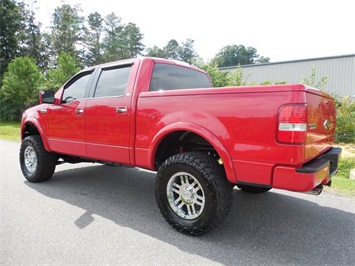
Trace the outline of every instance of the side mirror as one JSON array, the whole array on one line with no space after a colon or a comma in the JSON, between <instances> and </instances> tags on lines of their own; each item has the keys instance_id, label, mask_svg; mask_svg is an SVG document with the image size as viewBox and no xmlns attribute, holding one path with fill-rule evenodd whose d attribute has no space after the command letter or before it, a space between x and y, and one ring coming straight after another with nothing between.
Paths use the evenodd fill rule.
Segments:
<instances>
[{"instance_id":1,"label":"side mirror","mask_svg":"<svg viewBox=\"0 0 355 266\"><path fill-rule=\"evenodd\" d=\"M41 90L39 93L39 101L42 105L42 103L46 103L53 104L55 100L54 95L55 97L55 95L54 91L47 91Z\"/></svg>"}]
</instances>

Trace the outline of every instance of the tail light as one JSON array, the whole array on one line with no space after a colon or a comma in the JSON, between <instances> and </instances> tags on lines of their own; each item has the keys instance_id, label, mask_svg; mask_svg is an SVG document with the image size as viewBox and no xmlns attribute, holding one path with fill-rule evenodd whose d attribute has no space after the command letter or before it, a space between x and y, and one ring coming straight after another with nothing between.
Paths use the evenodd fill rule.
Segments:
<instances>
[{"instance_id":1,"label":"tail light","mask_svg":"<svg viewBox=\"0 0 355 266\"><path fill-rule=\"evenodd\" d=\"M279 111L278 122L277 140L283 143L296 144L300 144L304 143L306 139L307 129L307 106L304 104L295 104L291 105L286 105L281 107Z\"/></svg>"}]
</instances>

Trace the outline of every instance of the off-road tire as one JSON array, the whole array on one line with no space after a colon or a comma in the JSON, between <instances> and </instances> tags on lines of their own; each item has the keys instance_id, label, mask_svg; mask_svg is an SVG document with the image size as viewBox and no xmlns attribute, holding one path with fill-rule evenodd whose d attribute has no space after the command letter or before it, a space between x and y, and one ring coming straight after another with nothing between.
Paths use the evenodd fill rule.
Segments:
<instances>
[{"instance_id":1,"label":"off-road tire","mask_svg":"<svg viewBox=\"0 0 355 266\"><path fill-rule=\"evenodd\" d=\"M232 187L226 178L223 167L219 165L215 158L204 153L196 152L188 152L175 155L167 159L158 170L155 187L155 195L158 206L165 220L176 230L186 235L195 236L203 235L218 226L225 218L230 211L232 206ZM197 202L193 207L187 206L189 200L194 201L198 197L204 200L204 204ZM186 192L180 194L175 191L184 186L179 187L180 182L184 184ZM186 211L186 207L194 211L191 215ZM173 201L168 199L173 195ZM190 186L190 190L185 186ZM193 193L190 191L197 189ZM190 198L189 197L189 190L191 193ZM195 211L200 207L200 211ZM185 214L187 218L182 218ZM186 201L184 194L188 199ZM177 205L185 205L182 207Z\"/></svg>"},{"instance_id":2,"label":"off-road tire","mask_svg":"<svg viewBox=\"0 0 355 266\"><path fill-rule=\"evenodd\" d=\"M20 161L21 170L26 179L30 182L40 182L45 181L51 178L55 170L57 158L55 154L47 152L44 147L41 137L38 135L32 135L24 138L21 145L19 157Z\"/></svg>"},{"instance_id":3,"label":"off-road tire","mask_svg":"<svg viewBox=\"0 0 355 266\"><path fill-rule=\"evenodd\" d=\"M256 194L264 193L270 190L272 188L260 187L252 186L248 185L244 185L240 184L241 185L237 185L238 188L245 192Z\"/></svg>"}]
</instances>

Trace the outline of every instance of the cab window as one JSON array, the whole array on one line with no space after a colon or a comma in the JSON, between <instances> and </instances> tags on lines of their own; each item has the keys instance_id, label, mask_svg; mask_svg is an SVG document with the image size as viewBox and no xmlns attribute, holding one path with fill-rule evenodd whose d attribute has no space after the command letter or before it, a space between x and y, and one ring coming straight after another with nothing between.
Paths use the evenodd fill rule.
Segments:
<instances>
[{"instance_id":1,"label":"cab window","mask_svg":"<svg viewBox=\"0 0 355 266\"><path fill-rule=\"evenodd\" d=\"M156 63L154 67L152 78L150 86L150 91L171 90L185 89L198 88L210 88L211 84L208 75L200 71L185 67L161 63Z\"/></svg>"},{"instance_id":2,"label":"cab window","mask_svg":"<svg viewBox=\"0 0 355 266\"><path fill-rule=\"evenodd\" d=\"M102 97L111 97L120 96L124 95L127 87L129 76L131 69L131 65L127 66L123 66L112 68L102 69L96 88L94 95L95 98Z\"/></svg>"},{"instance_id":3,"label":"cab window","mask_svg":"<svg viewBox=\"0 0 355 266\"><path fill-rule=\"evenodd\" d=\"M74 100L84 98L89 79L90 79L92 72L91 70L90 72L86 72L82 73L79 74L66 84L62 98L62 102L65 103L69 103Z\"/></svg>"}]
</instances>

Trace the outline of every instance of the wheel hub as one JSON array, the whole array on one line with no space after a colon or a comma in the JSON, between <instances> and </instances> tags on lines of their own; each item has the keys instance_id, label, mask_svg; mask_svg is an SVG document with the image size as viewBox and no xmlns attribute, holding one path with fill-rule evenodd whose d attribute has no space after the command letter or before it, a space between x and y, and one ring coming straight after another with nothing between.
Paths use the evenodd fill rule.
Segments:
<instances>
[{"instance_id":1,"label":"wheel hub","mask_svg":"<svg viewBox=\"0 0 355 266\"><path fill-rule=\"evenodd\" d=\"M29 146L25 149L24 154L24 161L27 171L32 174L33 173L36 171L37 165L37 155L33 147Z\"/></svg>"},{"instance_id":2,"label":"wheel hub","mask_svg":"<svg viewBox=\"0 0 355 266\"><path fill-rule=\"evenodd\" d=\"M185 188L184 188L182 193L181 198L186 204L192 204L194 202L195 196L196 193L194 188L191 186L185 186Z\"/></svg>"},{"instance_id":3,"label":"wheel hub","mask_svg":"<svg viewBox=\"0 0 355 266\"><path fill-rule=\"evenodd\" d=\"M200 183L194 176L188 173L184 172L180 172L173 175L170 179L167 186L167 193L169 204L173 211L182 218L190 220L198 217L202 214L205 204L205 197L202 185Z\"/></svg>"}]
</instances>

